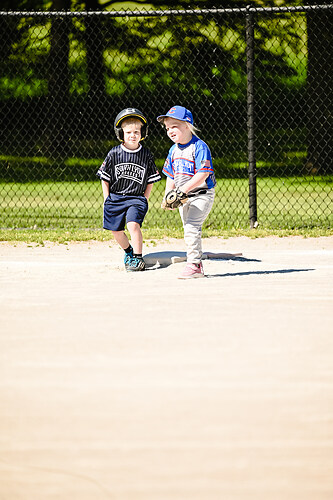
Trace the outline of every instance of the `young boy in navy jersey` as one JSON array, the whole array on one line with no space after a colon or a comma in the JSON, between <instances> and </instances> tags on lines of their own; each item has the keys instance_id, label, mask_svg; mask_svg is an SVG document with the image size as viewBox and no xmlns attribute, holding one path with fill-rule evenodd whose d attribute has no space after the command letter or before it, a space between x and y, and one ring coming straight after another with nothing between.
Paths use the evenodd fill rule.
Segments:
<instances>
[{"instance_id":1,"label":"young boy in navy jersey","mask_svg":"<svg viewBox=\"0 0 333 500\"><path fill-rule=\"evenodd\" d=\"M146 268L142 254L143 238L141 230L141 226L148 209L148 200L154 183L162 179L156 167L152 153L139 142L147 137L148 131L147 119L137 108L126 108L117 115L114 124L115 133L121 144L111 149L97 172L97 176L101 179L104 202L104 209L103 228L112 231L113 236L125 252L124 261L126 271L142 271ZM125 232L125 224L130 234L131 244Z\"/></svg>"}]
</instances>

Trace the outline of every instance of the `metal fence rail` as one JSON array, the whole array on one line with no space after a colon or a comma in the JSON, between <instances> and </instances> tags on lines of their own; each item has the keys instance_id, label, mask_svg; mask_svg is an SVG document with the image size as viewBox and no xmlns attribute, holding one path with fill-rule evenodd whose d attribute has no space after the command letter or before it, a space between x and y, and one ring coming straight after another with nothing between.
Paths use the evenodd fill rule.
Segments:
<instances>
[{"instance_id":1,"label":"metal fence rail","mask_svg":"<svg viewBox=\"0 0 333 500\"><path fill-rule=\"evenodd\" d=\"M0 227L101 227L102 194L96 171L111 147L117 143L113 130L113 119L122 108L134 106L142 110L149 119L149 133L146 143L153 153L160 171L171 143L155 118L177 103L190 108L201 136L210 146L218 182L214 207L207 221L208 226L214 228L261 226L269 228L302 227L332 227L333 135L333 5L314 5L301 7L175 10L71 12L40 11L30 12L0 11ZM154 186L144 226L180 225L178 214L166 214L159 208L165 187L162 181Z\"/></svg>"}]
</instances>

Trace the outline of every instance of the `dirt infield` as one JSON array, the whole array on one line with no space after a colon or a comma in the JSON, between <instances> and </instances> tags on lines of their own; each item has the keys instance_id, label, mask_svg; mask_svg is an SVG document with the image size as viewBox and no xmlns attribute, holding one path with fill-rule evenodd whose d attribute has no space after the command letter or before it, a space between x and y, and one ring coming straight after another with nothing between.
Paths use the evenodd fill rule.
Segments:
<instances>
[{"instance_id":1,"label":"dirt infield","mask_svg":"<svg viewBox=\"0 0 333 500\"><path fill-rule=\"evenodd\" d=\"M183 256L185 249L182 239L151 242L144 247L149 269L142 273L124 273L122 266L122 253L115 244L94 242L57 245L0 244L1 317L0 322L0 500L332 500L333 490L333 238L270 238L252 239L240 238L204 240L204 251L227 254L224 259L204 260L205 279L183 281L175 279L185 263L170 264L172 255Z\"/></svg>"}]
</instances>

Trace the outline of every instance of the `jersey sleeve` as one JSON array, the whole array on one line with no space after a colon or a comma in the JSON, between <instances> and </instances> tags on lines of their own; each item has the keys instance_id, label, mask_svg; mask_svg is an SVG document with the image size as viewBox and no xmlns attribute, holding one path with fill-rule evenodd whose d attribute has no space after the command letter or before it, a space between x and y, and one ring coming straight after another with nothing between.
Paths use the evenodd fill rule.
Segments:
<instances>
[{"instance_id":1,"label":"jersey sleeve","mask_svg":"<svg viewBox=\"0 0 333 500\"><path fill-rule=\"evenodd\" d=\"M175 147L175 145L173 145L170 149L167 157L164 163L162 171L166 176L172 178L170 179L174 179L174 171L172 165L172 154L173 150Z\"/></svg>"},{"instance_id":2,"label":"jersey sleeve","mask_svg":"<svg viewBox=\"0 0 333 500\"><path fill-rule=\"evenodd\" d=\"M196 172L200 172L212 174L214 173L211 154L209 149L207 145L205 144L201 144L196 148L195 157L195 164Z\"/></svg>"},{"instance_id":3,"label":"jersey sleeve","mask_svg":"<svg viewBox=\"0 0 333 500\"><path fill-rule=\"evenodd\" d=\"M99 168L96 174L99 179L108 182L110 182L111 178L110 170L111 162L111 157L110 153L109 153L102 164Z\"/></svg>"},{"instance_id":4,"label":"jersey sleeve","mask_svg":"<svg viewBox=\"0 0 333 500\"><path fill-rule=\"evenodd\" d=\"M154 158L151 152L149 155L148 171L147 184L151 184L157 182L161 180L161 176L155 164Z\"/></svg>"},{"instance_id":5,"label":"jersey sleeve","mask_svg":"<svg viewBox=\"0 0 333 500\"><path fill-rule=\"evenodd\" d=\"M211 153L209 148L206 143L202 141L196 149L195 156L195 166L196 172L200 172L208 174L208 176L206 179L206 184L209 189L216 187L216 180L214 171L213 166Z\"/></svg>"}]
</instances>

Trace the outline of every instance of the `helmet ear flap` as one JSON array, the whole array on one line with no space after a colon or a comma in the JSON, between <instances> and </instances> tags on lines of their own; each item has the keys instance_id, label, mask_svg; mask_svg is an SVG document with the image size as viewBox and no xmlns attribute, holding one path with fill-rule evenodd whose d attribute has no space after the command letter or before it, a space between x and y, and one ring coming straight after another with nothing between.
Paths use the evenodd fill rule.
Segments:
<instances>
[{"instance_id":1,"label":"helmet ear flap","mask_svg":"<svg viewBox=\"0 0 333 500\"><path fill-rule=\"evenodd\" d=\"M124 139L124 133L122 127L120 126L121 127L117 127L116 132L117 137L119 141L123 141Z\"/></svg>"},{"instance_id":2,"label":"helmet ear flap","mask_svg":"<svg viewBox=\"0 0 333 500\"><path fill-rule=\"evenodd\" d=\"M148 126L147 124L143 124L141 128L141 137L140 141L141 140L145 139L148 135Z\"/></svg>"}]
</instances>

